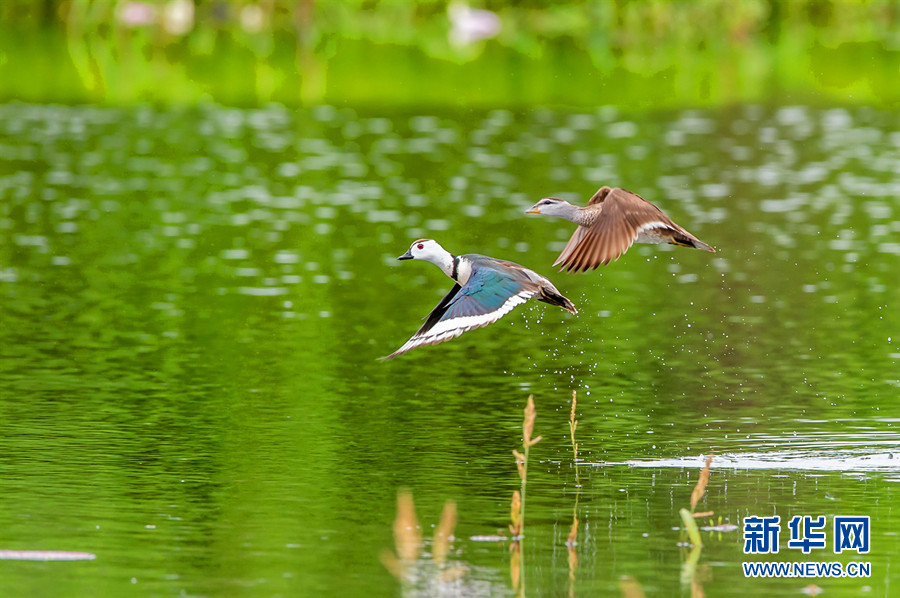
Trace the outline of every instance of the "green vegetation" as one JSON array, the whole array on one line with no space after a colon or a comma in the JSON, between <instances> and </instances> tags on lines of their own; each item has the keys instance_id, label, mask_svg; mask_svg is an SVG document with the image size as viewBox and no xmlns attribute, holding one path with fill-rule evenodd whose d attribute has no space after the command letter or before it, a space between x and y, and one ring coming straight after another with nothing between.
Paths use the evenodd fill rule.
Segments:
<instances>
[{"instance_id":1,"label":"green vegetation","mask_svg":"<svg viewBox=\"0 0 900 598\"><path fill-rule=\"evenodd\" d=\"M666 595L703 585L715 596L797 596L804 582L744 578L739 533L724 533L745 515L845 513L872 517L872 577L823 583L828 597L888 595L900 582L896 410L900 341L896 286L900 272L896 167L900 160L898 111L869 106L824 108L783 104L686 111L442 109L416 106L378 110L268 105L262 108L0 104L0 396L4 549L89 552L98 558L43 576L44 564L5 564L3 595L397 596L397 570L410 594L443 581L471 585L444 595L511 595L507 573L515 570L532 595L625 596ZM574 320L535 305L484 329L388 364L377 361L445 291L439 273L398 267L395 256L422 235L435 237L456 251L478 251L526 264L550 275L585 310ZM723 250L715 256L641 245L608 269L585 276L565 276L549 268L572 227L528 220L521 211L547 193L582 199L603 183L632 185ZM46 62L5 63L31 78L0 77L0 86L44 85L66 103L76 85L62 26L12 16L23 45L0 35L0 45ZM519 401L530 394L541 397L541 443L529 461L527 558L490 535L505 528L510 495L522 486L508 457L524 436ZM720 455L704 507L714 508L719 526L701 526L703 552L677 545L679 512L698 477L683 464L701 451ZM376 557L388 545L398 503L397 487L415 491L419 530L395 550L400 569L384 567ZM159 47L159 82L140 98L184 99L183 89L163 83L173 54L199 34L199 23L191 33ZM423 62L454 68L493 68L492 56L526 56L497 40L485 42L479 59ZM459 504L458 543L444 544L450 525L432 529L448 496ZM431 70L421 68L416 89L395 90L402 104L449 87L424 90ZM238 73L218 51L204 68ZM565 544L575 502L577 545ZM200 67L185 84L217 79ZM560 389L579 389L577 412ZM655 106L674 105L680 97L654 97ZM107 91L141 79L136 70ZM338 80L330 62L325 92ZM400 54L422 51L384 43Z\"/></svg>"},{"instance_id":2,"label":"green vegetation","mask_svg":"<svg viewBox=\"0 0 900 598\"><path fill-rule=\"evenodd\" d=\"M890 1L813 0L792 2L773 0L674 2L483 2L499 18L500 30L490 39L463 43L455 32L449 2L271 0L259 3L170 0L165 2L22 0L0 3L0 100L121 103L147 102L255 105L273 101L286 104L465 105L536 105L670 107L768 101L789 98L789 102L895 104L899 98L897 59L900 51L900 4Z\"/></svg>"},{"instance_id":3,"label":"green vegetation","mask_svg":"<svg viewBox=\"0 0 900 598\"><path fill-rule=\"evenodd\" d=\"M393 526L396 553L382 549L381 560L384 566L404 586L406 595L418 583L429 580L437 587L447 589L469 573L470 567L463 563L447 564L447 557L457 520L455 501L446 501L442 510L440 524L435 527L434 538L431 544L431 562L423 558L422 528L417 518L411 492L402 489L397 495L397 513ZM533 395L528 397L522 425L522 452L514 450L521 488L514 491L511 505L510 544L510 582L516 597L525 597L524 552L524 504L530 448L542 440L541 436L532 438L536 416ZM708 568L700 566L700 556L704 546L696 518L714 514L710 512L698 513L696 507L706 493L710 475L710 467L713 457L709 454L699 475L690 497L690 510L681 507L678 512L682 526L680 547L682 555L680 578L681 585L690 589L691 596L704 596L703 583L709 580ZM578 567L577 538L578 522L577 513L580 490L577 471L578 447L575 437L578 422L575 418L577 406L577 392L573 390L571 409L568 423L573 454L572 465L575 469L576 491L572 525L566 542L568 571L568 596L576 595L576 571ZM620 578L619 589L624 598L638 598L644 596L640 582L630 574ZM469 540L498 542L503 540L505 536L477 536ZM725 527L720 525L706 530L719 531L720 541ZM728 524L728 531L738 530L737 526Z\"/></svg>"}]
</instances>

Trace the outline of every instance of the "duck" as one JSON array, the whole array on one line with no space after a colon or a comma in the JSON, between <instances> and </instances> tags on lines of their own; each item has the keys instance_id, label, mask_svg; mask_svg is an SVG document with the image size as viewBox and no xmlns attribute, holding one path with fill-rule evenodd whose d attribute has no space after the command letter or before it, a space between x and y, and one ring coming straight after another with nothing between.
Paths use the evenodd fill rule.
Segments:
<instances>
[{"instance_id":1,"label":"duck","mask_svg":"<svg viewBox=\"0 0 900 598\"><path fill-rule=\"evenodd\" d=\"M559 292L552 282L543 276L519 264L478 254L453 255L433 239L418 239L411 244L407 252L396 259L401 260L423 260L438 266L455 284L428 315L418 331L396 351L379 359L389 360L418 347L440 343L457 337L465 332L491 324L531 298L560 307L573 314L579 313L573 303Z\"/></svg>"},{"instance_id":2,"label":"duck","mask_svg":"<svg viewBox=\"0 0 900 598\"><path fill-rule=\"evenodd\" d=\"M526 211L527 214L537 214L561 218L579 225L553 265L568 272L582 272L595 269L600 265L606 265L620 257L635 243L659 244L664 243L693 248L715 253L715 249L702 241L674 222L655 205L632 192L624 189L602 186L583 207L573 205L562 199L551 197L543 198Z\"/></svg>"}]
</instances>

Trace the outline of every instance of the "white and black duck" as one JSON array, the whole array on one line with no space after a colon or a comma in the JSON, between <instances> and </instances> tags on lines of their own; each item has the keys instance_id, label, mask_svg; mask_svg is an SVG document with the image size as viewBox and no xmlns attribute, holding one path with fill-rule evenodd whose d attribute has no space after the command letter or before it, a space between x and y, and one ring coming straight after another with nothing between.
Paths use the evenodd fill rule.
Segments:
<instances>
[{"instance_id":1,"label":"white and black duck","mask_svg":"<svg viewBox=\"0 0 900 598\"><path fill-rule=\"evenodd\" d=\"M421 239L414 242L406 253L398 257L399 260L417 259L432 262L457 283L429 314L421 328L398 350L382 359L391 359L417 347L439 343L452 339L469 330L485 326L496 321L517 306L531 298L560 307L574 314L578 312L571 301L561 294L548 279L518 264L477 254L453 255L432 239Z\"/></svg>"}]
</instances>

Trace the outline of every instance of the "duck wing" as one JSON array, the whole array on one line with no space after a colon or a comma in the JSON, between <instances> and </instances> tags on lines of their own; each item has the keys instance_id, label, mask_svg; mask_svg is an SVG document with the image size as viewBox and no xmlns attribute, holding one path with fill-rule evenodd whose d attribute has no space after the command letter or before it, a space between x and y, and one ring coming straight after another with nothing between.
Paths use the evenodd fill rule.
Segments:
<instances>
[{"instance_id":1,"label":"duck wing","mask_svg":"<svg viewBox=\"0 0 900 598\"><path fill-rule=\"evenodd\" d=\"M652 203L629 191L619 188L602 187L591 199L584 210L593 214L593 219L589 225L579 225L555 263L563 270L576 272L594 269L617 259L628 250L642 232L655 228L666 229L672 232L685 232Z\"/></svg>"},{"instance_id":2,"label":"duck wing","mask_svg":"<svg viewBox=\"0 0 900 598\"><path fill-rule=\"evenodd\" d=\"M395 352L380 359L388 360L417 347L440 343L454 338L469 330L485 326L498 320L514 308L540 292L540 286L521 276L512 276L499 266L473 267L473 271L465 285L456 284L429 314L421 328L402 346Z\"/></svg>"}]
</instances>

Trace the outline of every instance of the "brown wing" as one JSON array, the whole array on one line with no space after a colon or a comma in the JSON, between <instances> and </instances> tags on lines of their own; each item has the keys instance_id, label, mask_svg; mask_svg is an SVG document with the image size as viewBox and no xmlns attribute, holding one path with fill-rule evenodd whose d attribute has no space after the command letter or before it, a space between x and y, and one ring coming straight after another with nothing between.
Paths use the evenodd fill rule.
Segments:
<instances>
[{"instance_id":1,"label":"brown wing","mask_svg":"<svg viewBox=\"0 0 900 598\"><path fill-rule=\"evenodd\" d=\"M608 263L619 258L636 240L643 227L651 227L674 233L678 232L688 233L677 225L652 203L629 191L619 188L602 187L591 199L584 210L593 214L593 221L587 226L579 226L554 264L570 272L586 271Z\"/></svg>"}]
</instances>

